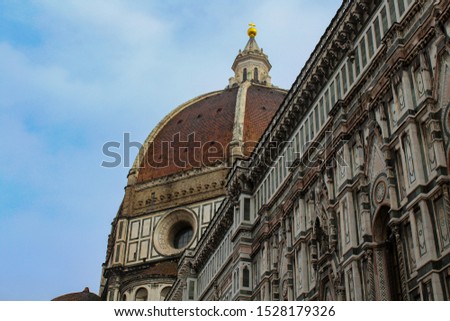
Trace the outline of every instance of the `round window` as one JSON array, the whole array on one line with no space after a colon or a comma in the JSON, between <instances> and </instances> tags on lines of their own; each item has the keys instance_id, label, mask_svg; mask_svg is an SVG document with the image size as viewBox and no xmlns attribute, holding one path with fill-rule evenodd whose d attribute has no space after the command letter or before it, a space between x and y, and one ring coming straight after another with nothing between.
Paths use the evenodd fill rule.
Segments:
<instances>
[{"instance_id":1,"label":"round window","mask_svg":"<svg viewBox=\"0 0 450 321\"><path fill-rule=\"evenodd\" d=\"M188 247L193 240L196 233L197 220L194 214L186 210L177 210L168 214L160 220L155 230L154 237L154 242L156 250L161 254L166 256L178 254Z\"/></svg>"}]
</instances>

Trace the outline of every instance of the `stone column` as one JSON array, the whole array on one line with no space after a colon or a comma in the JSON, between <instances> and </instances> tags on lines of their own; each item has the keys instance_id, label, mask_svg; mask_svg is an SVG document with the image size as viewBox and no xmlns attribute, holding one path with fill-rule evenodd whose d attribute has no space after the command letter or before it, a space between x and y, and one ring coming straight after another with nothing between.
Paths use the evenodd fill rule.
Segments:
<instances>
[{"instance_id":1,"label":"stone column","mask_svg":"<svg viewBox=\"0 0 450 321\"><path fill-rule=\"evenodd\" d=\"M433 290L434 301L442 301L444 300L444 296L445 288L443 288L444 284L441 282L440 277L438 273L433 273L431 279Z\"/></svg>"},{"instance_id":2,"label":"stone column","mask_svg":"<svg viewBox=\"0 0 450 321\"><path fill-rule=\"evenodd\" d=\"M300 227L300 232L304 232L307 230L306 215L306 202L304 198L303 197L299 199L299 215L300 223L299 221Z\"/></svg>"},{"instance_id":3,"label":"stone column","mask_svg":"<svg viewBox=\"0 0 450 321\"><path fill-rule=\"evenodd\" d=\"M272 238L272 263L270 268L272 269L276 269L276 265L278 262L278 254L279 256L278 244L277 235L274 235ZM269 251L269 249L266 250Z\"/></svg>"},{"instance_id":4,"label":"stone column","mask_svg":"<svg viewBox=\"0 0 450 321\"><path fill-rule=\"evenodd\" d=\"M315 218L314 203L314 201L311 197L307 202L307 227L306 229L313 227L314 222Z\"/></svg>"},{"instance_id":5,"label":"stone column","mask_svg":"<svg viewBox=\"0 0 450 321\"><path fill-rule=\"evenodd\" d=\"M333 173L333 168L331 167L326 169L326 184L328 192L328 195L330 200L334 200L336 197L334 188Z\"/></svg>"},{"instance_id":6,"label":"stone column","mask_svg":"<svg viewBox=\"0 0 450 321\"><path fill-rule=\"evenodd\" d=\"M425 55L424 50L420 55L420 65L424 87L424 90L426 94L431 96L432 92L432 79L429 67L427 61L427 57L425 57Z\"/></svg>"},{"instance_id":7,"label":"stone column","mask_svg":"<svg viewBox=\"0 0 450 321\"><path fill-rule=\"evenodd\" d=\"M301 250L301 262L299 263L301 266L301 270L302 286L301 293L308 293L310 286L309 288L310 281L308 275L308 261L307 254L308 256L307 248L307 244L302 242L300 252Z\"/></svg>"},{"instance_id":8,"label":"stone column","mask_svg":"<svg viewBox=\"0 0 450 321\"><path fill-rule=\"evenodd\" d=\"M423 231L425 235L426 246L427 250L427 254L424 256L429 258L427 259L436 259L437 257L434 235L435 229L431 219L431 215L429 211L428 207L425 201L421 200L419 204L420 208L420 212L419 215L422 215L423 225Z\"/></svg>"},{"instance_id":9,"label":"stone column","mask_svg":"<svg viewBox=\"0 0 450 321\"><path fill-rule=\"evenodd\" d=\"M360 199L360 203L359 201L360 206L361 226L361 235L363 239L364 237L365 236L372 236L371 225L370 203L370 201L369 197L368 192L367 193L368 187L367 186L363 186L360 191L358 195Z\"/></svg>"},{"instance_id":10,"label":"stone column","mask_svg":"<svg viewBox=\"0 0 450 321\"><path fill-rule=\"evenodd\" d=\"M286 243L288 247L291 247L292 245L292 232L291 217L288 215L285 220L286 232Z\"/></svg>"},{"instance_id":11,"label":"stone column","mask_svg":"<svg viewBox=\"0 0 450 321\"><path fill-rule=\"evenodd\" d=\"M352 177L351 158L350 147L348 142L344 144L343 149L343 155L345 163L346 168L345 171L345 180L350 180Z\"/></svg>"},{"instance_id":12,"label":"stone column","mask_svg":"<svg viewBox=\"0 0 450 321\"><path fill-rule=\"evenodd\" d=\"M330 224L329 231L330 229L329 241L330 250L335 251L338 243L338 233L336 212L334 210L330 209L328 211L331 219L330 220Z\"/></svg>"},{"instance_id":13,"label":"stone column","mask_svg":"<svg viewBox=\"0 0 450 321\"><path fill-rule=\"evenodd\" d=\"M340 230L338 233L340 234L340 238L341 248L344 254L347 250L348 244L346 241L346 226L345 215L343 211L343 207L341 203L339 203L340 215L339 220L340 218Z\"/></svg>"},{"instance_id":14,"label":"stone column","mask_svg":"<svg viewBox=\"0 0 450 321\"><path fill-rule=\"evenodd\" d=\"M409 123L409 135L411 144L413 161L414 161L414 170L416 174L416 181L411 185L421 184L425 183L424 171L424 167L423 160L420 148L422 148L422 145L419 139L419 135L417 125L413 123ZM409 183L409 177L408 180Z\"/></svg>"},{"instance_id":15,"label":"stone column","mask_svg":"<svg viewBox=\"0 0 450 321\"><path fill-rule=\"evenodd\" d=\"M271 254L270 251L270 246L269 248L268 243L267 239L265 239L263 244L264 254L261 258L261 274L263 275L268 269L269 255ZM271 268L270 266L269 269Z\"/></svg>"},{"instance_id":16,"label":"stone column","mask_svg":"<svg viewBox=\"0 0 450 321\"><path fill-rule=\"evenodd\" d=\"M397 187L396 176L394 167L395 161L394 153L391 149L387 148L386 148L384 152L385 156L386 171L387 177L387 182L388 186L387 187L389 195L391 207L392 208L396 209L400 207L400 203L397 196Z\"/></svg>"},{"instance_id":17,"label":"stone column","mask_svg":"<svg viewBox=\"0 0 450 321\"><path fill-rule=\"evenodd\" d=\"M419 248L417 227L415 215L413 211L411 209L409 212L409 217L411 229L412 241L413 241L414 253L416 260L416 269L417 269L422 266L423 262L423 260L420 254Z\"/></svg>"},{"instance_id":18,"label":"stone column","mask_svg":"<svg viewBox=\"0 0 450 321\"><path fill-rule=\"evenodd\" d=\"M428 121L427 126L431 136L431 142L435 155L436 163L436 167L447 167L447 158L444 146L443 137L442 138L443 133L442 133L440 125L440 121L436 118L439 116L430 115L430 119Z\"/></svg>"},{"instance_id":19,"label":"stone column","mask_svg":"<svg viewBox=\"0 0 450 321\"><path fill-rule=\"evenodd\" d=\"M293 282L291 282L288 286L288 300L290 301L294 300Z\"/></svg>"},{"instance_id":20,"label":"stone column","mask_svg":"<svg viewBox=\"0 0 450 321\"><path fill-rule=\"evenodd\" d=\"M353 195L350 191L346 193L348 212L348 220L350 236L350 244L349 242L350 247L357 247L358 243L357 232L357 226L356 215L359 215L358 214L354 207Z\"/></svg>"},{"instance_id":21,"label":"stone column","mask_svg":"<svg viewBox=\"0 0 450 321\"><path fill-rule=\"evenodd\" d=\"M396 243L396 248L397 254L400 273L402 296L403 301L408 301L409 299L408 295L407 278L407 273L405 263L405 258L403 250L402 242L399 229L398 226L394 226L392 230L394 234Z\"/></svg>"},{"instance_id":22,"label":"stone column","mask_svg":"<svg viewBox=\"0 0 450 321\"><path fill-rule=\"evenodd\" d=\"M404 100L406 109L414 109L414 103L412 98L413 96L412 89L413 87L411 83L409 75L407 70L403 70L402 73L402 85Z\"/></svg>"},{"instance_id":23,"label":"stone column","mask_svg":"<svg viewBox=\"0 0 450 321\"><path fill-rule=\"evenodd\" d=\"M442 186L444 201L444 205L445 211L447 215L447 225L450 225L450 203L449 186L446 184Z\"/></svg>"},{"instance_id":24,"label":"stone column","mask_svg":"<svg viewBox=\"0 0 450 321\"><path fill-rule=\"evenodd\" d=\"M313 265L317 262L314 262L314 257L317 257L317 249L315 245L311 242L307 245L309 246L309 250L310 256L311 266L307 268L309 268L310 276L309 280L310 290L316 286L316 269L315 271L316 266Z\"/></svg>"},{"instance_id":25,"label":"stone column","mask_svg":"<svg viewBox=\"0 0 450 321\"><path fill-rule=\"evenodd\" d=\"M270 301L273 299L270 296L270 291L269 286L270 288L270 283L267 281L265 281L264 293L264 297L266 301Z\"/></svg>"},{"instance_id":26,"label":"stone column","mask_svg":"<svg viewBox=\"0 0 450 321\"><path fill-rule=\"evenodd\" d=\"M352 269L354 286L355 298L356 301L360 301L363 300L362 284L360 271L358 267L358 263L357 261L353 261L352 264Z\"/></svg>"},{"instance_id":27,"label":"stone column","mask_svg":"<svg viewBox=\"0 0 450 321\"><path fill-rule=\"evenodd\" d=\"M375 300L375 285L374 274L373 257L373 253L372 249L367 249L365 252L365 256L367 260L367 275L369 282L369 288L367 289L368 293L368 300L373 301Z\"/></svg>"}]
</instances>

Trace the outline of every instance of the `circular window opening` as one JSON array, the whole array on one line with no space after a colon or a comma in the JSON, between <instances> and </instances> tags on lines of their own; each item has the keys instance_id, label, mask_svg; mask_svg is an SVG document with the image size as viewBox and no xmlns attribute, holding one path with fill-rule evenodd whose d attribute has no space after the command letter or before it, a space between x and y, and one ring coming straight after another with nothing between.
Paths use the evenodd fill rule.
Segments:
<instances>
[{"instance_id":1,"label":"circular window opening","mask_svg":"<svg viewBox=\"0 0 450 321\"><path fill-rule=\"evenodd\" d=\"M168 214L160 220L155 230L154 237L153 235L155 248L160 254L168 256L182 253L193 241L196 234L197 220L194 214L188 211L179 209L181 210L176 210Z\"/></svg>"},{"instance_id":2,"label":"circular window opening","mask_svg":"<svg viewBox=\"0 0 450 321\"><path fill-rule=\"evenodd\" d=\"M189 243L192 238L193 233L193 229L189 226L183 228L176 233L174 237L173 244L174 248L176 249L180 249L186 247Z\"/></svg>"}]
</instances>

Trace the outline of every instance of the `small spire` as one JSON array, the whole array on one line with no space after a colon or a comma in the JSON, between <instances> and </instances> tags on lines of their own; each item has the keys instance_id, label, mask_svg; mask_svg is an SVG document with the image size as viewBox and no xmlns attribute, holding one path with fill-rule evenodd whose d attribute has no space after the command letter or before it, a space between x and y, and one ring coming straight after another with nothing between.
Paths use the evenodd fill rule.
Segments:
<instances>
[{"instance_id":1,"label":"small spire","mask_svg":"<svg viewBox=\"0 0 450 321\"><path fill-rule=\"evenodd\" d=\"M253 23L249 23L250 28L247 31L247 33L250 38L254 38L255 37L257 33L257 29L255 28L255 24Z\"/></svg>"},{"instance_id":2,"label":"small spire","mask_svg":"<svg viewBox=\"0 0 450 321\"><path fill-rule=\"evenodd\" d=\"M234 71L235 75L229 79L229 87L243 83L247 81L264 85L271 86L271 78L269 73L271 66L267 56L259 47L256 41L257 30L254 23L249 23L249 27L247 33L249 37L247 44L242 51L240 50L232 66L232 70Z\"/></svg>"}]
</instances>

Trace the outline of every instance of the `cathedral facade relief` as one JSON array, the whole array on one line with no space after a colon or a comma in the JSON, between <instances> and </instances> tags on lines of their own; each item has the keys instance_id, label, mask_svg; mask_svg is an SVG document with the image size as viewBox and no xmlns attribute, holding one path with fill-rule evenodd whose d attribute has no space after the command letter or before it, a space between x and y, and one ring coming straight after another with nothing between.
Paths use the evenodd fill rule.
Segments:
<instances>
[{"instance_id":1,"label":"cathedral facade relief","mask_svg":"<svg viewBox=\"0 0 450 321\"><path fill-rule=\"evenodd\" d=\"M446 1L396 0L345 0L288 92L271 85L269 58L256 42L256 27L250 24L248 44L238 54L232 66L234 73L224 90L200 96L175 109L150 134L146 145L129 174L123 202L113 222L101 282L101 298L107 300L450 300L450 294L450 19L450 3ZM192 131L200 141L226 146L214 162L189 163L185 168L171 165L163 169L148 165L147 159L166 159L170 165L175 162L174 152L157 152L153 147L177 134L185 143ZM197 160L203 157L186 144Z\"/></svg>"}]
</instances>

